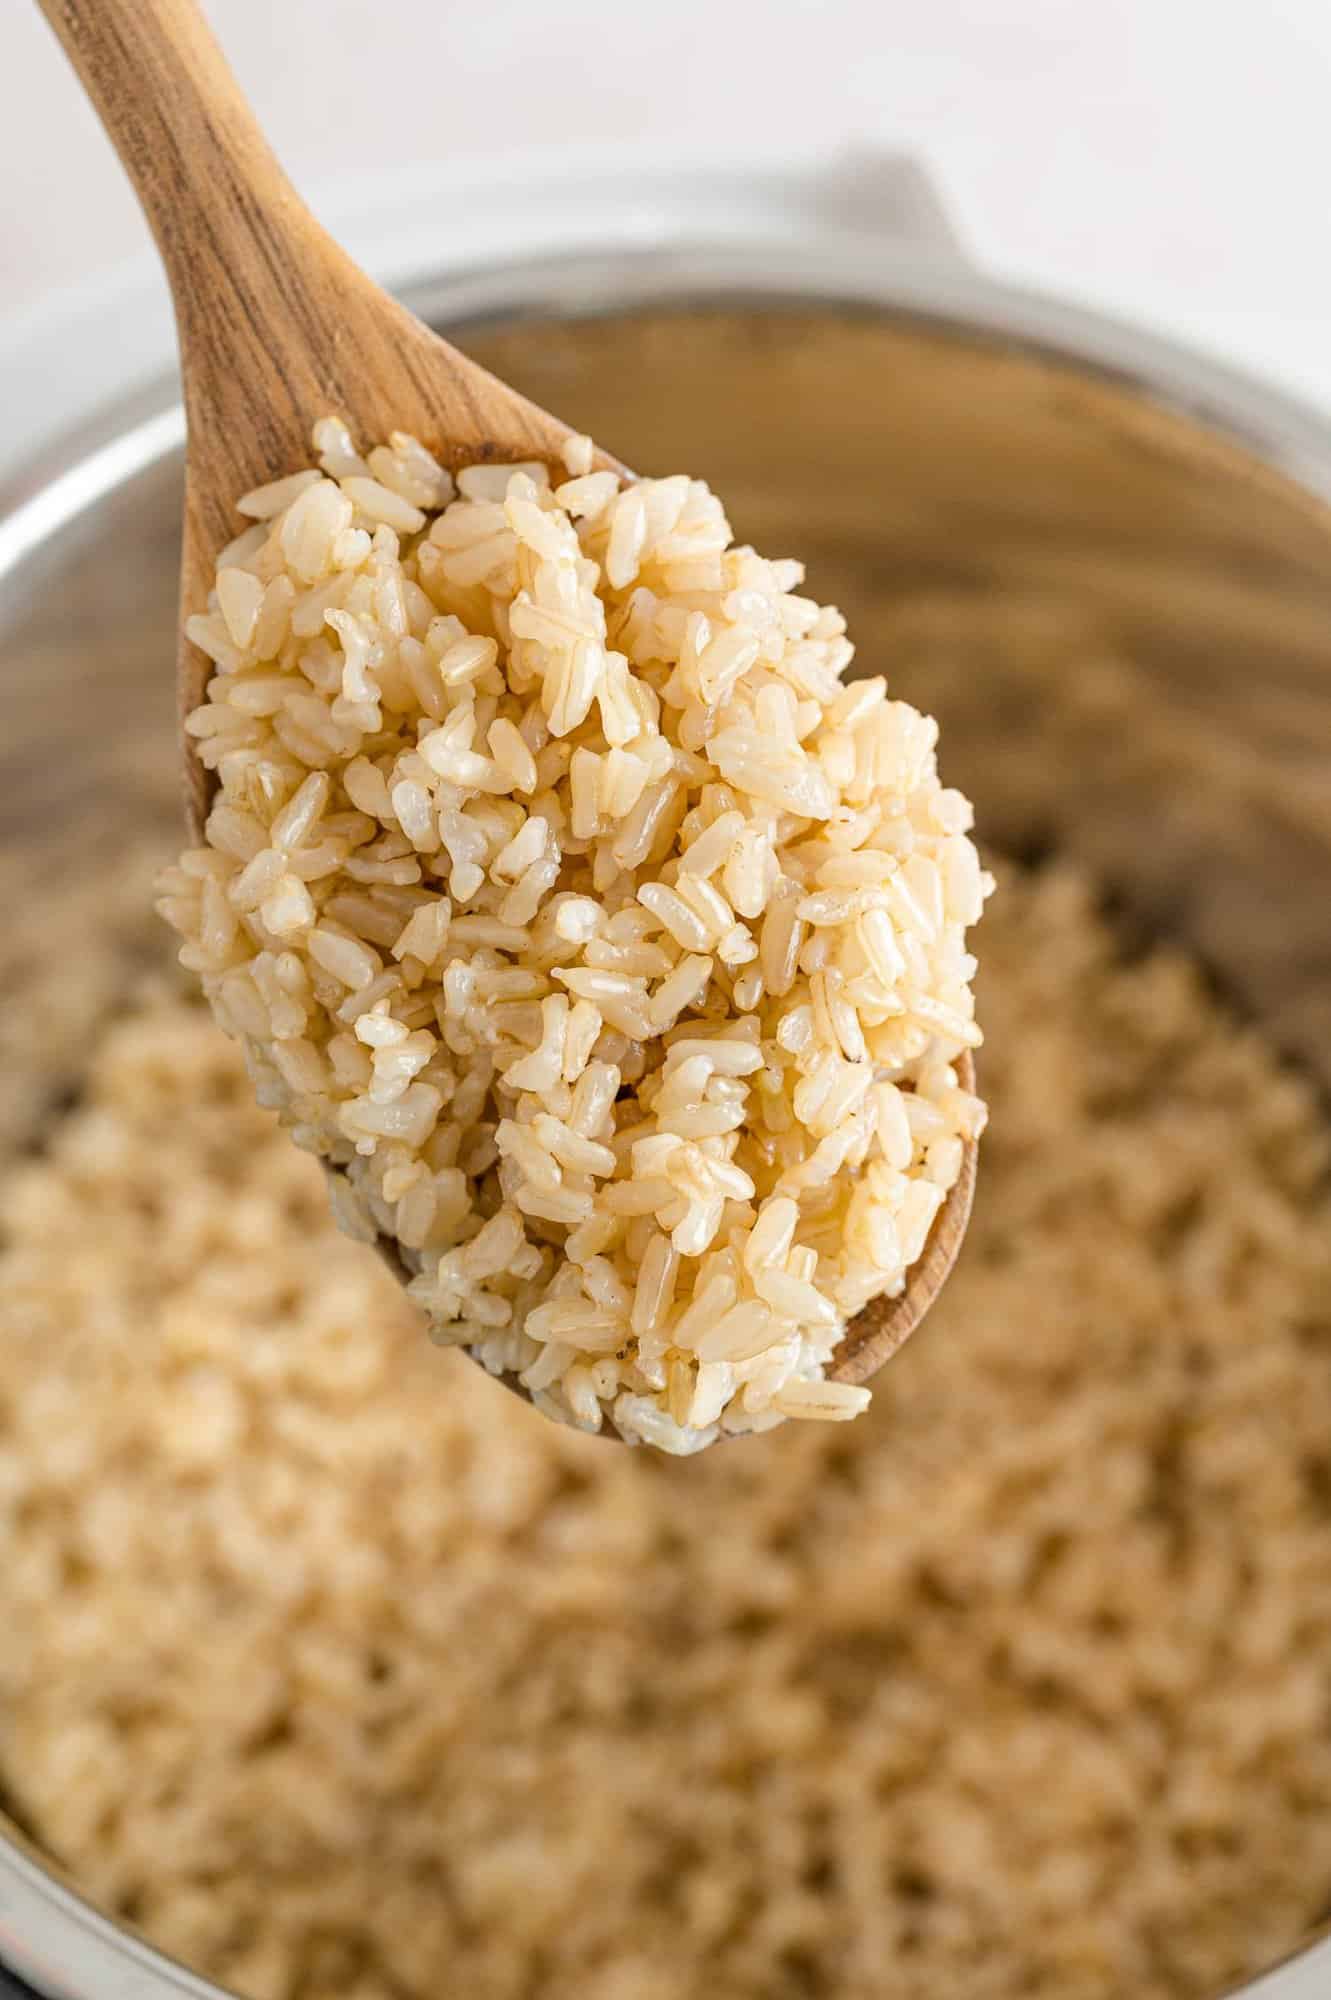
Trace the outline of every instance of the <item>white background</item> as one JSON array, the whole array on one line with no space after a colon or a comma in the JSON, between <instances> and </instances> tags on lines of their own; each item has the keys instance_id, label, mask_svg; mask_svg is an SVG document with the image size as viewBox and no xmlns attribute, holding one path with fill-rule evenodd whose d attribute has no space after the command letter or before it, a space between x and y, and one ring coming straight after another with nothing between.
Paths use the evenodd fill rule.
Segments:
<instances>
[{"instance_id":1,"label":"white background","mask_svg":"<svg viewBox=\"0 0 1331 2000\"><path fill-rule=\"evenodd\" d=\"M211 0L214 25L294 179L331 221L354 197L358 164L410 166L536 143L679 144L837 153L851 144L909 145L930 163L972 248L997 270L1188 334L1331 400L1331 0L668 0ZM0 302L9 334L50 309L51 294L146 253L147 237L117 166L32 0L0 0Z\"/></svg>"}]
</instances>

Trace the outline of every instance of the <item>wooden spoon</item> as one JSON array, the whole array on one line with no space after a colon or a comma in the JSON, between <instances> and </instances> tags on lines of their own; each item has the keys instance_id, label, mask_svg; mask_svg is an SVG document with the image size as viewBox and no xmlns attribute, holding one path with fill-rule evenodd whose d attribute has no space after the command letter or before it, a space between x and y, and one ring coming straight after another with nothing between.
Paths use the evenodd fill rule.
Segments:
<instances>
[{"instance_id":1,"label":"wooden spoon","mask_svg":"<svg viewBox=\"0 0 1331 2000\"><path fill-rule=\"evenodd\" d=\"M382 441L395 429L413 433L450 469L483 461L556 460L571 429L458 352L370 280L320 226L292 188L263 136L194 0L39 0L121 157L156 239L171 287L179 340L187 426L182 605L202 607L211 588L217 551L238 531L233 502L244 491L309 465L311 427L323 414L338 414L363 441ZM960 1175L900 1298L872 1302L850 1325L829 1372L839 1381L862 1384L906 1341L936 1298L960 1249L971 1208L977 1149L969 1144ZM182 637L176 666L181 720L202 702L212 663ZM212 780L182 730L187 815L194 838L201 838ZM382 1250L399 1277L408 1275L394 1244L381 1238ZM963 1088L974 1086L969 1054L957 1064Z\"/></svg>"}]
</instances>

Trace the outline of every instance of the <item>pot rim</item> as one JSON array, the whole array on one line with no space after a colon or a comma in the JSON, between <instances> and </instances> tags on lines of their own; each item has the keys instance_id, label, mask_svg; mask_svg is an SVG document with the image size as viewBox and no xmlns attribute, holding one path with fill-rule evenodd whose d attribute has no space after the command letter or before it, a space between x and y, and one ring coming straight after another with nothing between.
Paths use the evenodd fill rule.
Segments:
<instances>
[{"instance_id":1,"label":"pot rim","mask_svg":"<svg viewBox=\"0 0 1331 2000\"><path fill-rule=\"evenodd\" d=\"M631 241L415 276L397 288L415 311L454 326L542 314L579 317L655 305L743 305L880 313L925 324L945 335L1004 344L1114 384L1249 454L1254 469L1278 472L1313 501L1331 504L1331 416L1309 401L1168 337L1054 296L990 278L959 256L948 238L929 248L866 231L791 239L780 245L681 241L644 247ZM185 434L176 375L159 371L146 387L125 391L31 457L0 485L0 583L41 544L129 478L180 448Z\"/></svg>"}]
</instances>

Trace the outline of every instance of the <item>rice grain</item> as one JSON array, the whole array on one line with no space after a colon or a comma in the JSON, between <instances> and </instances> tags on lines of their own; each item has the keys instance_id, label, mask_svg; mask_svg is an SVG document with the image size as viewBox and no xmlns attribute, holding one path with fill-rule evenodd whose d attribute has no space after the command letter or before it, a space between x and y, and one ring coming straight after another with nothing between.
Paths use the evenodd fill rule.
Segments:
<instances>
[{"instance_id":1,"label":"rice grain","mask_svg":"<svg viewBox=\"0 0 1331 2000\"><path fill-rule=\"evenodd\" d=\"M406 434L362 453L338 418L315 432L319 468L244 496L254 526L228 547L210 602L187 626L219 670L187 728L219 781L202 848L184 856L160 902L225 1026L243 1039L259 1096L344 1178L337 1209L359 1239L392 1238L435 1338L525 1380L547 1413L687 1455L726 1431L854 1413L862 1398L815 1394L849 1317L876 1293L899 1291L985 1114L957 1089L952 1059L977 1043L964 938L991 886L966 832L970 808L938 783L934 726L875 682L842 686L851 651L840 615L793 595L801 570L734 545L721 505L701 482L678 477L622 487L575 442L558 485L540 464L466 468L455 482ZM466 1254L478 1223L507 1231L514 1254L484 1269ZM624 1301L612 1349L605 1300L611 1279Z\"/></svg>"}]
</instances>

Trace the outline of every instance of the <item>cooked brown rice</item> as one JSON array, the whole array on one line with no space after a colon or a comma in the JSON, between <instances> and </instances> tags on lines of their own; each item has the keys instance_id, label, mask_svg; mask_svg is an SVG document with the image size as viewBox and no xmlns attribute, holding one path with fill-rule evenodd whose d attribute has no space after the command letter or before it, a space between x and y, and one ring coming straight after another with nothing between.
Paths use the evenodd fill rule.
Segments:
<instances>
[{"instance_id":1,"label":"cooked brown rice","mask_svg":"<svg viewBox=\"0 0 1331 2000\"><path fill-rule=\"evenodd\" d=\"M1311 1096L1172 954L1123 965L1075 880L1010 878L989 919L982 983L995 1120L971 1236L935 1318L881 1378L870 1413L848 1429L806 1424L683 1467L553 1428L423 1341L396 1285L328 1223L320 1173L253 1104L236 1052L174 992L147 992L95 1051L82 1103L0 1187L9 1243L0 1262L0 1784L83 1884L188 1962L259 2000L935 2000L1206 2000L1291 1947L1331 1903L1331 1247L1326 1124Z\"/></svg>"},{"instance_id":2,"label":"cooked brown rice","mask_svg":"<svg viewBox=\"0 0 1331 2000\"><path fill-rule=\"evenodd\" d=\"M415 440L399 434L361 458L343 424L327 418L314 431L320 465L241 499L254 524L220 555L211 603L186 629L216 665L206 702L185 725L218 784L206 841L164 879L162 902L222 1024L243 1041L262 1104L277 1108L299 1143L335 1163L334 1210L351 1235L397 1243L435 1336L516 1377L548 1416L680 1453L791 1418L852 1418L870 1392L824 1378L847 1321L873 1297L899 1294L985 1116L982 1102L959 1085L955 1059L977 1043L966 936L990 889L969 836L970 805L937 778L934 724L871 678L842 683L853 652L840 615L796 594L803 570L734 545L721 505L701 482L680 476L624 486L576 439L559 485L542 465L471 468L452 480Z\"/></svg>"}]
</instances>

